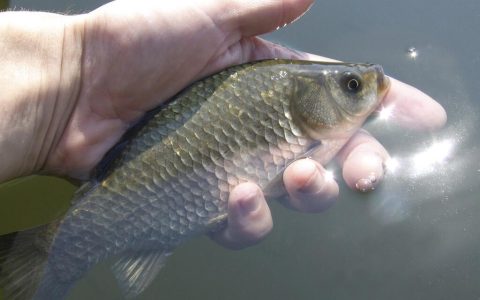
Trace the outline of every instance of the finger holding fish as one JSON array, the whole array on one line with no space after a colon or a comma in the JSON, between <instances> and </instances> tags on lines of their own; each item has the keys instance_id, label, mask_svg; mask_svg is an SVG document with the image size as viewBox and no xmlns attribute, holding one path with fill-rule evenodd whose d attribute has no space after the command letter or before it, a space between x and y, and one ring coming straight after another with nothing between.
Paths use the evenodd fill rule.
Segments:
<instances>
[{"instance_id":1,"label":"finger holding fish","mask_svg":"<svg viewBox=\"0 0 480 300\"><path fill-rule=\"evenodd\" d=\"M439 103L429 96L416 88L390 77L391 86L390 90L387 94L379 110L386 108L390 110L389 115L389 121L393 122L407 129L422 131L437 130L444 126L447 120L446 111Z\"/></svg>"},{"instance_id":2,"label":"finger holding fish","mask_svg":"<svg viewBox=\"0 0 480 300\"><path fill-rule=\"evenodd\" d=\"M284 201L283 205L301 212L320 212L324 211L333 205L337 199L339 192L339 187L335 180L326 171L321 164L312 159L306 159L299 160L291 164L285 171L283 175L285 188L289 196L288 201Z\"/></svg>"},{"instance_id":3,"label":"finger holding fish","mask_svg":"<svg viewBox=\"0 0 480 300\"><path fill-rule=\"evenodd\" d=\"M210 235L212 239L221 245L230 249L237 250L245 248L256 244L265 238L271 230L273 226L272 216L266 200L260 188L255 184L248 182L238 185L230 194L228 208L228 224L226 228ZM285 171L283 175L286 191L289 197L283 197L282 204L289 208L303 212L320 212L324 211L333 205L337 199L339 191L338 185L335 181L319 163L312 159L301 159L291 164Z\"/></svg>"},{"instance_id":4,"label":"finger holding fish","mask_svg":"<svg viewBox=\"0 0 480 300\"><path fill-rule=\"evenodd\" d=\"M384 176L384 165L389 157L387 150L372 136L366 130L359 130L348 142L337 155L336 160L342 167L342 172L344 180L349 187L355 190L363 192L369 192L374 190L381 182Z\"/></svg>"},{"instance_id":5,"label":"finger holding fish","mask_svg":"<svg viewBox=\"0 0 480 300\"><path fill-rule=\"evenodd\" d=\"M257 185L250 182L246 182L236 186L229 196L227 227L220 231L209 235L212 239L224 247L234 250L242 249L256 244L265 238L271 230L273 226L272 216L269 208L262 191Z\"/></svg>"},{"instance_id":6,"label":"finger holding fish","mask_svg":"<svg viewBox=\"0 0 480 300\"><path fill-rule=\"evenodd\" d=\"M230 194L228 206L228 217L227 228L209 235L212 239L224 247L234 250L242 249L256 244L265 238L272 229L273 225L272 216L269 207L262 191L255 183L247 182L236 186ZM338 196L339 188L336 182L319 163L312 159L301 159L288 166L283 175L285 192L288 196L280 197L281 203L288 208L303 212L322 212L334 204Z\"/></svg>"}]
</instances>

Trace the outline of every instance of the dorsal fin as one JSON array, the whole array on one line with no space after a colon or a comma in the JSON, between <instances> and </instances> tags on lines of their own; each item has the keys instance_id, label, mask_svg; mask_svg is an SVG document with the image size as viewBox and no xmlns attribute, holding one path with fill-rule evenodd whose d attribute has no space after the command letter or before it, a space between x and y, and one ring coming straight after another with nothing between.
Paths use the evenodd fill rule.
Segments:
<instances>
[{"instance_id":1,"label":"dorsal fin","mask_svg":"<svg viewBox=\"0 0 480 300\"><path fill-rule=\"evenodd\" d=\"M133 253L128 253L123 256L112 266L112 270L117 281L126 298L132 298L137 296L149 286L165 263L167 258L172 253L159 250L161 251L141 251Z\"/></svg>"}]
</instances>

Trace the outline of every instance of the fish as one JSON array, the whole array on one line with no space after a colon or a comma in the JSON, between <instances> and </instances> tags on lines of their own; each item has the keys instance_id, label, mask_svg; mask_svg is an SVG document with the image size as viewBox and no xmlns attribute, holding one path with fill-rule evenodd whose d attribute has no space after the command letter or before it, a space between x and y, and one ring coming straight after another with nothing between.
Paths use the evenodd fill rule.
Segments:
<instances>
[{"instance_id":1,"label":"fish","mask_svg":"<svg viewBox=\"0 0 480 300\"><path fill-rule=\"evenodd\" d=\"M227 204L230 191L241 182L250 181L257 183L271 200L280 197L282 172L291 163L299 158L314 157L324 163L333 157L378 106L389 89L389 80L380 65L372 64L334 63L274 59L253 62L230 67L194 83L176 95L171 100L147 113L142 120L130 128L120 141L105 156L92 173L92 177L76 191L70 208L63 217L49 224L17 233L9 247L0 251L0 284L7 299L64 299L70 290L94 265L107 259L114 260L112 270L126 298L134 298L149 286L176 247L194 237L220 230L227 225Z\"/></svg>"}]
</instances>

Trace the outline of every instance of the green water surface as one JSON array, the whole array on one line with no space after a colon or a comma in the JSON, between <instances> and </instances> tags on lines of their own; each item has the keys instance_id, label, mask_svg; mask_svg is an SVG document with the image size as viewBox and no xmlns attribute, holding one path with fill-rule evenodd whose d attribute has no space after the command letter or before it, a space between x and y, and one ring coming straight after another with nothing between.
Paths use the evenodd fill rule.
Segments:
<instances>
[{"instance_id":1,"label":"green water surface","mask_svg":"<svg viewBox=\"0 0 480 300\"><path fill-rule=\"evenodd\" d=\"M29 228L47 223L64 213L68 207L75 188L72 184L62 179L45 176L32 176L19 179L0 185L0 235Z\"/></svg>"},{"instance_id":2,"label":"green water surface","mask_svg":"<svg viewBox=\"0 0 480 300\"><path fill-rule=\"evenodd\" d=\"M63 214L68 209L73 192L75 188L72 184L62 179L45 176L30 176L28 177L15 180L0 185L0 235L26 229L47 223ZM2 293L0 288L0 300L3 300Z\"/></svg>"},{"instance_id":3,"label":"green water surface","mask_svg":"<svg viewBox=\"0 0 480 300\"><path fill-rule=\"evenodd\" d=\"M3 10L9 7L9 1L7 0L0 0L0 10Z\"/></svg>"}]
</instances>

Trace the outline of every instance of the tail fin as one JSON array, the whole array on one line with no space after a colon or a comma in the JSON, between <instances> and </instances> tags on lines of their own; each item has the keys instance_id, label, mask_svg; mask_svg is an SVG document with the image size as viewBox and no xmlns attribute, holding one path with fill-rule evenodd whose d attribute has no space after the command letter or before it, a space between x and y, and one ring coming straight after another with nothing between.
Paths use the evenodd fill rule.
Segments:
<instances>
[{"instance_id":1,"label":"tail fin","mask_svg":"<svg viewBox=\"0 0 480 300\"><path fill-rule=\"evenodd\" d=\"M44 272L44 267L48 257L48 253L53 237L48 231L52 224L48 224L32 229L0 237L0 285L3 290L3 295L5 299L14 300L23 300L32 299L41 280Z\"/></svg>"}]
</instances>

